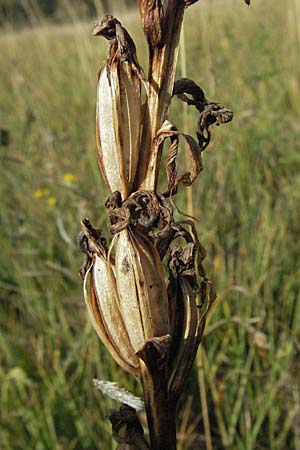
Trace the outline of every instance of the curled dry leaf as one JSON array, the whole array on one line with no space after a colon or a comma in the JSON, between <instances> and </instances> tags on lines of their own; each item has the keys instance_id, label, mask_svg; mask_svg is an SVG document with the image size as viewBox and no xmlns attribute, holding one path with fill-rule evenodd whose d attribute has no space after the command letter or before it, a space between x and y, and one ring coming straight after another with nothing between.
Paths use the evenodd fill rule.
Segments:
<instances>
[{"instance_id":1,"label":"curled dry leaf","mask_svg":"<svg viewBox=\"0 0 300 450\"><path fill-rule=\"evenodd\" d=\"M194 360L198 346L196 344L196 333L198 325L198 315L196 302L195 298L196 294L191 288L187 280L183 277L178 283L176 295L177 296L176 303L182 307L180 308L177 307L176 315L178 314L181 308L182 318L180 330L181 330L180 338L178 339L178 348L175 354L172 356L170 372L168 383L169 394L172 399L178 399L181 393L190 369L191 363Z\"/></svg>"},{"instance_id":2,"label":"curled dry leaf","mask_svg":"<svg viewBox=\"0 0 300 450\"><path fill-rule=\"evenodd\" d=\"M211 136L211 129L213 125L217 126L231 121L233 117L233 112L217 102L209 102L205 97L204 91L193 81L187 78L181 78L174 83L173 94L181 100L189 105L194 105L199 112L199 117L196 130L198 141L201 151L204 151L210 142Z\"/></svg>"},{"instance_id":3,"label":"curled dry leaf","mask_svg":"<svg viewBox=\"0 0 300 450\"><path fill-rule=\"evenodd\" d=\"M170 0L162 2L158 0L139 0L144 30L149 46L149 72L148 76L149 84L149 91L145 103L141 144L141 151L139 167L137 178L137 185L139 189L156 190L161 156L162 152L162 145L158 146L152 146L157 132L167 118L170 106L175 75L178 52L179 37L184 13L184 1ZM149 22L153 19L152 23Z\"/></svg>"},{"instance_id":4,"label":"curled dry leaf","mask_svg":"<svg viewBox=\"0 0 300 450\"><path fill-rule=\"evenodd\" d=\"M161 129L157 132L156 141L156 145L160 145L165 139L170 138L171 144L168 152L167 165L168 191L171 195L176 192L178 185L181 183L186 186L190 186L195 180L202 169L203 169L201 155L201 150L196 140L191 136L185 133L178 131L169 121L165 121ZM185 139L190 156L191 162L191 170L177 177L177 168L176 161L178 154L179 138L180 136Z\"/></svg>"},{"instance_id":5,"label":"curled dry leaf","mask_svg":"<svg viewBox=\"0 0 300 450\"><path fill-rule=\"evenodd\" d=\"M169 355L172 338L170 334L166 334L166 335L158 337L151 338L146 341L143 347L137 354L143 361L146 365L150 371L155 373L158 370L163 370L167 362Z\"/></svg>"},{"instance_id":6,"label":"curled dry leaf","mask_svg":"<svg viewBox=\"0 0 300 450\"><path fill-rule=\"evenodd\" d=\"M93 27L93 34L103 36L110 41L109 59L100 67L98 79L96 119L96 129L99 165L105 181L111 192L120 191L123 198L127 198L132 189L137 169L139 157L141 118L142 109L141 104L141 84L142 70L137 61L135 45L128 33L122 26L119 21L111 16L107 16Z\"/></svg>"},{"instance_id":7,"label":"curled dry leaf","mask_svg":"<svg viewBox=\"0 0 300 450\"><path fill-rule=\"evenodd\" d=\"M112 425L113 436L116 441L120 444L117 448L117 450L151 450L144 436L144 432L137 415L135 410L129 406L125 405L119 408L119 410L111 409L108 410L108 417Z\"/></svg>"},{"instance_id":8,"label":"curled dry leaf","mask_svg":"<svg viewBox=\"0 0 300 450\"><path fill-rule=\"evenodd\" d=\"M131 226L137 228L144 233L153 237L161 237L169 233L173 220L173 215L172 210L163 195L152 191L138 190L122 203L118 192L113 193L108 199L105 204L108 210L108 214L109 230L113 235Z\"/></svg>"}]
</instances>

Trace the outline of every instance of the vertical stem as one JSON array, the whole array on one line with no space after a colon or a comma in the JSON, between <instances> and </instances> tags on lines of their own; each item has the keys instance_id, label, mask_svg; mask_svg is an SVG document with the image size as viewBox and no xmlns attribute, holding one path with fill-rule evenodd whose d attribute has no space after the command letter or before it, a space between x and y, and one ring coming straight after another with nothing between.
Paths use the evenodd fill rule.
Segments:
<instances>
[{"instance_id":1,"label":"vertical stem","mask_svg":"<svg viewBox=\"0 0 300 450\"><path fill-rule=\"evenodd\" d=\"M143 189L155 190L158 174L160 158L161 158L162 145L158 146L153 146L153 142L157 132L167 117L171 100L178 52L178 47L182 21L184 12L184 3L180 0L167 0L164 5L163 22L161 26L162 37L160 42L155 46L149 45L149 93L145 107L145 113L142 137L142 150L138 174L138 186Z\"/></svg>"},{"instance_id":2,"label":"vertical stem","mask_svg":"<svg viewBox=\"0 0 300 450\"><path fill-rule=\"evenodd\" d=\"M180 54L181 72L181 76L186 79L187 75L186 52L185 40L185 36L184 23L182 26L182 31L180 41ZM190 216L194 217L193 198L193 192L191 186L186 186L187 204L187 212ZM188 135L189 122L188 111L188 107L187 103L183 102L182 101L183 121L183 131ZM186 171L189 171L190 163L190 155L188 149L187 143L185 143L185 161Z\"/></svg>"},{"instance_id":3,"label":"vertical stem","mask_svg":"<svg viewBox=\"0 0 300 450\"><path fill-rule=\"evenodd\" d=\"M176 450L176 427L175 423L176 415L169 413L169 407L166 376L164 369L156 370L155 373L150 370L142 360L140 360L141 373L147 417L151 446L151 450Z\"/></svg>"},{"instance_id":4,"label":"vertical stem","mask_svg":"<svg viewBox=\"0 0 300 450\"><path fill-rule=\"evenodd\" d=\"M197 355L197 361L198 377L200 394L201 406L204 424L204 429L206 448L208 450L212 450L212 445L210 425L208 409L206 391L204 375L203 367L202 354L202 345L201 343Z\"/></svg>"},{"instance_id":5,"label":"vertical stem","mask_svg":"<svg viewBox=\"0 0 300 450\"><path fill-rule=\"evenodd\" d=\"M212 450L212 446L210 425L207 402L206 390L203 367L202 356L202 348L200 343L197 355L198 380L199 386L201 405L202 412L204 424L204 429L206 448L208 450ZM186 53L185 44L185 39L184 26L182 32L180 43L180 50L181 72L182 77L187 78L186 62L185 53ZM195 217L195 213L194 209L192 188L190 186L187 190L187 211L190 216ZM183 102L184 132L188 133L188 115L187 104ZM185 161L187 170L189 166L189 156L187 150L185 153Z\"/></svg>"}]
</instances>

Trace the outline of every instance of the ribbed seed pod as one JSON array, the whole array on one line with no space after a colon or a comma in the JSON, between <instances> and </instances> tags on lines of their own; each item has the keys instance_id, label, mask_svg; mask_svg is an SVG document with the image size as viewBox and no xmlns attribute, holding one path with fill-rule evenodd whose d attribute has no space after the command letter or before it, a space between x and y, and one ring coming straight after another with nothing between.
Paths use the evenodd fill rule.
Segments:
<instances>
[{"instance_id":1,"label":"ribbed seed pod","mask_svg":"<svg viewBox=\"0 0 300 450\"><path fill-rule=\"evenodd\" d=\"M159 255L151 240L138 232L133 233L129 228L116 235L116 247L115 266L117 287L120 301L120 309L130 340L135 352L140 351L147 340L156 337L160 337L170 333L169 315L168 308L168 300L166 288L163 276L163 269Z\"/></svg>"},{"instance_id":2,"label":"ribbed seed pod","mask_svg":"<svg viewBox=\"0 0 300 450\"><path fill-rule=\"evenodd\" d=\"M177 309L176 314L181 316L178 318L181 323L181 335L177 337L176 343L177 345L177 350L171 363L172 368L168 382L168 386L171 398L177 399L181 392L183 384L185 383L197 351L199 342L198 343L197 329L199 325L199 320L196 302L196 296L188 282L184 277L181 277L179 283L178 289L176 293L179 298L177 298L177 305L181 303L181 309ZM176 330L174 330L174 334L176 334Z\"/></svg>"},{"instance_id":3,"label":"ribbed seed pod","mask_svg":"<svg viewBox=\"0 0 300 450\"><path fill-rule=\"evenodd\" d=\"M205 272L203 271L202 262L205 256L205 252L193 230L193 234L188 234L195 242L190 242L180 247L174 247L171 252L169 258L170 280L168 288L170 303L170 310L172 337L172 343L169 355L169 365L168 388L170 401L177 403L192 367L203 333L206 319L206 315L215 298L215 291L211 282L204 276ZM200 283L200 276L204 278Z\"/></svg>"},{"instance_id":4,"label":"ribbed seed pod","mask_svg":"<svg viewBox=\"0 0 300 450\"><path fill-rule=\"evenodd\" d=\"M139 375L139 363L129 339L128 335L119 310L119 304L113 271L110 267L105 257L94 254L93 258L93 262L86 274L84 281L84 296L89 316L92 323L98 335L103 343L116 361L123 369L136 375Z\"/></svg>"},{"instance_id":5,"label":"ribbed seed pod","mask_svg":"<svg viewBox=\"0 0 300 450\"><path fill-rule=\"evenodd\" d=\"M96 125L98 156L101 171L107 185L112 192L116 191L120 191L124 201L131 192L137 169L139 153L141 120L141 82L136 72L129 61L122 61L117 57L111 64L107 63L102 66L99 73L97 96Z\"/></svg>"}]
</instances>

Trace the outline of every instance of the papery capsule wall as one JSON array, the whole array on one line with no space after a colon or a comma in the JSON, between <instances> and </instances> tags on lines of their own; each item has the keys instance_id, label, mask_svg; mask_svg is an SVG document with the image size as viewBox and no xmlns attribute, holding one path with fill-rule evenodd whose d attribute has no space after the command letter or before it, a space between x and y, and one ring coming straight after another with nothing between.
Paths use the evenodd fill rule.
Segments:
<instances>
[{"instance_id":1,"label":"papery capsule wall","mask_svg":"<svg viewBox=\"0 0 300 450\"><path fill-rule=\"evenodd\" d=\"M136 352L140 351L148 339L163 336L170 333L168 302L166 287L163 275L163 268L157 251L151 240L139 233L126 229L118 234L116 241L116 259L115 263L117 287L120 301L120 310L133 347Z\"/></svg>"},{"instance_id":2,"label":"papery capsule wall","mask_svg":"<svg viewBox=\"0 0 300 450\"><path fill-rule=\"evenodd\" d=\"M118 300L115 283L114 276L105 258L95 255L93 257L93 262L85 276L84 283L84 295L87 308L90 319L99 337L117 363L127 371L137 375L139 374L139 363L129 339L126 329L119 311Z\"/></svg>"},{"instance_id":3,"label":"papery capsule wall","mask_svg":"<svg viewBox=\"0 0 300 450\"><path fill-rule=\"evenodd\" d=\"M124 201L130 193L132 189L138 165L140 141L141 113L141 83L139 78L129 62L117 60L110 64L106 63L100 70L99 75L97 94L96 125L98 156L101 171L105 181L111 192L120 191Z\"/></svg>"}]
</instances>

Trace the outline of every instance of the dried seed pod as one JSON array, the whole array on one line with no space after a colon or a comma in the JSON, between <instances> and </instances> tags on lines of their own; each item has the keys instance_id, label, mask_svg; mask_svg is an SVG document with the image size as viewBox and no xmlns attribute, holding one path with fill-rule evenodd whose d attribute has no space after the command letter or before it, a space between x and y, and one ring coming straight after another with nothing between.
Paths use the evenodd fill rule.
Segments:
<instances>
[{"instance_id":1,"label":"dried seed pod","mask_svg":"<svg viewBox=\"0 0 300 450\"><path fill-rule=\"evenodd\" d=\"M127 198L132 189L138 165L140 142L141 114L142 110L141 103L141 71L137 61L134 43L127 32L118 21L110 16L106 16L99 25L94 27L93 34L102 35L111 41L109 58L99 70L96 115L96 129L99 165L105 181L111 192L120 191L123 199Z\"/></svg>"},{"instance_id":2,"label":"dried seed pod","mask_svg":"<svg viewBox=\"0 0 300 450\"><path fill-rule=\"evenodd\" d=\"M176 310L176 317L180 324L181 333L177 340L178 347L171 366L172 367L168 383L169 392L171 397L177 399L181 393L183 385L195 358L198 346L196 343L197 339L198 315L195 292L194 292L186 279L182 277L179 283L178 289L176 293L177 297L176 304L181 304L181 308ZM177 316L181 313L181 317Z\"/></svg>"},{"instance_id":3,"label":"dried seed pod","mask_svg":"<svg viewBox=\"0 0 300 450\"><path fill-rule=\"evenodd\" d=\"M92 263L85 276L84 283L84 296L89 316L92 323L100 339L120 366L127 371L135 375L139 375L139 364L138 359L133 350L118 307L118 299L114 277L112 270L104 257L94 254Z\"/></svg>"},{"instance_id":4,"label":"dried seed pod","mask_svg":"<svg viewBox=\"0 0 300 450\"><path fill-rule=\"evenodd\" d=\"M140 351L148 339L164 336L170 333L167 292L163 276L163 269L159 255L152 241L143 235L137 232L133 233L129 228L119 233L116 237L116 247L115 264L117 288L120 300L120 309L130 340L135 352Z\"/></svg>"},{"instance_id":5,"label":"dried seed pod","mask_svg":"<svg viewBox=\"0 0 300 450\"><path fill-rule=\"evenodd\" d=\"M201 271L201 258L203 259L201 248L198 244L197 235L193 237L194 242L190 242L182 247L174 247L171 253L169 261L170 275L170 282L168 290L170 301L170 310L172 337L172 345L170 350L169 367L168 387L170 400L176 404L192 367L202 336L207 313L215 297L215 293L211 284L206 278L199 286L198 281L199 267ZM207 295L207 286L211 287ZM197 298L201 301L197 304Z\"/></svg>"}]
</instances>

